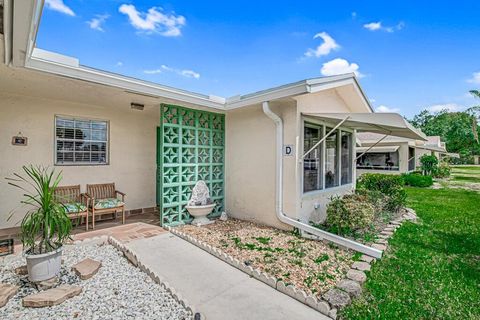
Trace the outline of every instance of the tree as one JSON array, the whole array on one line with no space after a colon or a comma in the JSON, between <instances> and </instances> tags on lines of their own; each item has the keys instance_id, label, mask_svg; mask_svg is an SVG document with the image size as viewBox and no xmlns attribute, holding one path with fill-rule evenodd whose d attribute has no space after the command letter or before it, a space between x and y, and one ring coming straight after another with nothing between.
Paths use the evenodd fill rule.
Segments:
<instances>
[{"instance_id":1,"label":"tree","mask_svg":"<svg viewBox=\"0 0 480 320\"><path fill-rule=\"evenodd\" d=\"M450 152L460 153L461 157L461 162L466 163L471 161L472 155L476 155L480 154L480 146L477 131L477 125L480 119L480 106L474 106L462 112L448 112L448 110L443 110L439 112L432 113L427 110L423 110L410 121L414 126L421 129L428 136L438 135L446 144L447 150ZM471 94L480 99L480 91L472 89Z\"/></svg>"}]
</instances>

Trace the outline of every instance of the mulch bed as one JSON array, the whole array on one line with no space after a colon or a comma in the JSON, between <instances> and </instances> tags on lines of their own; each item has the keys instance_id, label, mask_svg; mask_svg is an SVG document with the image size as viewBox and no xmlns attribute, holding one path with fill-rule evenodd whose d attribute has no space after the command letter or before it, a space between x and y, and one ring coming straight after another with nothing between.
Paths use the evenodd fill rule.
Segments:
<instances>
[{"instance_id":1,"label":"mulch bed","mask_svg":"<svg viewBox=\"0 0 480 320\"><path fill-rule=\"evenodd\" d=\"M252 267L305 291L306 293L320 296L334 286L339 281L344 278L347 271L352 263L353 252L341 249L331 244L326 244L320 241L305 239L293 233L230 218L228 221L217 221L213 224L200 227L186 225L178 227L179 231L186 233L221 250L231 256Z\"/></svg>"}]
</instances>

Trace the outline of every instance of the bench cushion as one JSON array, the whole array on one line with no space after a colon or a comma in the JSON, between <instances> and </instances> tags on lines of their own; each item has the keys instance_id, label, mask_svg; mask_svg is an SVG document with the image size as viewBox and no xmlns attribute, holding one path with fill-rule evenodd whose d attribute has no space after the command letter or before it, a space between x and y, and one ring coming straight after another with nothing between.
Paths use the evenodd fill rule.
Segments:
<instances>
[{"instance_id":1,"label":"bench cushion","mask_svg":"<svg viewBox=\"0 0 480 320\"><path fill-rule=\"evenodd\" d=\"M95 209L104 209L120 207L124 205L124 202L116 198L107 198L105 199L96 199L95 202Z\"/></svg>"},{"instance_id":2,"label":"bench cushion","mask_svg":"<svg viewBox=\"0 0 480 320\"><path fill-rule=\"evenodd\" d=\"M64 204L65 209L66 213L74 213L83 212L87 210L87 208L84 204L76 202L72 203L68 203Z\"/></svg>"}]
</instances>

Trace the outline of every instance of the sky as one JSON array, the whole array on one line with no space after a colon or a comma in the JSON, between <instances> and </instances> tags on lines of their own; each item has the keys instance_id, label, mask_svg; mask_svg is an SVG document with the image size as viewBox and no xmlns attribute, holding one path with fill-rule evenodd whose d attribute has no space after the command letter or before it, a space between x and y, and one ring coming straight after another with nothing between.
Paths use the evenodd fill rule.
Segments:
<instances>
[{"instance_id":1,"label":"sky","mask_svg":"<svg viewBox=\"0 0 480 320\"><path fill-rule=\"evenodd\" d=\"M305 79L355 71L373 107L380 112L397 112L409 118L424 109L435 111L445 108L454 111L480 104L467 93L472 89L480 89L480 1L232 1L90 0L46 0L37 40L37 47L78 58L83 65L200 93L226 97L249 93Z\"/></svg>"}]
</instances>

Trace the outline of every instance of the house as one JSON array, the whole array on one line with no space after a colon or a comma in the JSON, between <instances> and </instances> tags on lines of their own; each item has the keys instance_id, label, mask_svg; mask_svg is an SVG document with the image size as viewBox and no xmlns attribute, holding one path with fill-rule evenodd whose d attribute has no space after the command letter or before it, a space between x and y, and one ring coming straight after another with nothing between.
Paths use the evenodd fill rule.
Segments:
<instances>
[{"instance_id":1,"label":"house","mask_svg":"<svg viewBox=\"0 0 480 320\"><path fill-rule=\"evenodd\" d=\"M127 194L127 210L152 210L159 206L161 223L165 225L188 223L191 219L185 208L193 186L197 180L205 180L210 188L212 199L217 205L214 216L225 211L231 216L285 229L296 227L303 231L378 257L382 254L377 250L312 227L308 223L325 219L327 205L331 196L351 192L355 187L356 131L371 131L384 134L394 134L413 139L423 139L423 135L411 127L399 114L375 114L354 74L349 74L304 80L249 94L226 98L200 94L86 67L75 58L43 50L34 45L41 12L40 1L17 1L4 8L4 28L1 40L0 89L0 153L0 172L2 177L10 176L26 164L53 166L63 172L63 185L113 182ZM14 227L23 216L22 210L18 210L9 221L6 216L20 202L21 194L2 179L0 183L0 227ZM24 140L26 144L14 144L11 139Z\"/></svg>"},{"instance_id":2,"label":"house","mask_svg":"<svg viewBox=\"0 0 480 320\"><path fill-rule=\"evenodd\" d=\"M357 155L356 158L357 177L364 173L377 173L398 174L411 172L421 165L419 160L423 155L428 154L434 155L440 160L444 157L450 155L445 148L445 143L441 141L440 136L430 136L426 137L426 141L393 136L386 136L382 134L367 132L363 132L357 134L357 141L360 146L356 150Z\"/></svg>"}]
</instances>

